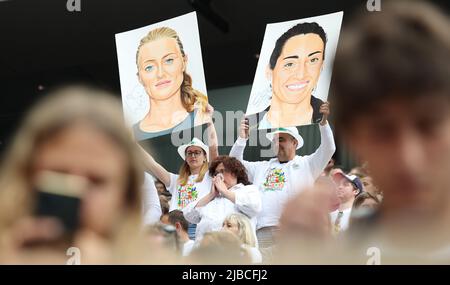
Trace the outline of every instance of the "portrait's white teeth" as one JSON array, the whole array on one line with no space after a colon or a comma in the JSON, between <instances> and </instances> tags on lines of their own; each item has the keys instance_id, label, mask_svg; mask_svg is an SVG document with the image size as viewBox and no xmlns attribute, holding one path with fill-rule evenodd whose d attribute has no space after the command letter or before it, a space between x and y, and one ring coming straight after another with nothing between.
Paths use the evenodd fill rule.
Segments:
<instances>
[{"instance_id":1,"label":"portrait's white teeth","mask_svg":"<svg viewBox=\"0 0 450 285\"><path fill-rule=\"evenodd\" d=\"M305 83L303 84L295 84L287 85L287 88L290 90L298 90L304 88L307 84Z\"/></svg>"}]
</instances>

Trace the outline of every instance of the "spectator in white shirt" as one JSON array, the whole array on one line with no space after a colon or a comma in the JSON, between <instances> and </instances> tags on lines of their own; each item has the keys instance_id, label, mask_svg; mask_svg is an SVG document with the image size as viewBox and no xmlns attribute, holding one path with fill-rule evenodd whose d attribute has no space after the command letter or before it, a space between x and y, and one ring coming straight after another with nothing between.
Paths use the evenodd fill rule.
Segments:
<instances>
[{"instance_id":1,"label":"spectator in white shirt","mask_svg":"<svg viewBox=\"0 0 450 285\"><path fill-rule=\"evenodd\" d=\"M210 159L214 159L217 155L217 144L215 143L211 148L206 145L199 139L194 137L190 143L178 147L178 152L185 162L181 166L179 174L170 173L165 168L155 161L151 155L143 151L145 157L144 160L146 168L161 181L165 184L172 196L170 207L170 211L177 209L182 210L187 204L200 197L204 191L208 192L211 182L207 174Z\"/></svg>"},{"instance_id":2,"label":"spectator in white shirt","mask_svg":"<svg viewBox=\"0 0 450 285\"><path fill-rule=\"evenodd\" d=\"M327 165L335 151L335 145L332 131L327 121L329 113L329 107L328 103L324 103L319 110L323 115L322 120L319 127L321 136L321 144L313 154L306 156L300 156L296 155L296 151L303 146L303 140L296 127L284 128L278 128L274 132L267 134L267 138L275 143L275 146L278 148L277 157L267 161L248 162L243 160L243 154L249 133L249 129L248 120L244 119L241 124L240 136L233 146L230 155L239 159L247 169L250 181L259 188L262 199L262 210L257 218L257 235L260 248L267 248L273 246L274 236L278 229L279 220L283 207L288 200L307 187L311 187Z\"/></svg>"},{"instance_id":3,"label":"spectator in white shirt","mask_svg":"<svg viewBox=\"0 0 450 285\"><path fill-rule=\"evenodd\" d=\"M177 210L182 210L185 206L207 194L210 189L211 179L208 173L209 162L215 159L218 154L218 144L216 131L212 119L213 108L209 104L207 110L208 110L209 120L207 130L209 147L199 139L194 137L191 142L180 146L177 150L184 162L180 168L179 174L171 173L153 159L154 158L141 147L140 147L143 158L145 169L150 172L165 185L172 196L169 211ZM194 239L195 225L189 225L189 231L190 237Z\"/></svg>"},{"instance_id":4,"label":"spectator in white shirt","mask_svg":"<svg viewBox=\"0 0 450 285\"><path fill-rule=\"evenodd\" d=\"M200 241L204 233L212 231L217 231L221 230L223 222L228 215L234 213L243 213L252 220L253 228L256 226L256 216L261 209L261 199L257 187L249 183L247 174L243 165L235 158L227 156L220 156L210 164L209 172L212 177L213 184L209 193L202 198L189 204L183 211L186 218L189 222L197 224L196 237L196 241Z\"/></svg>"}]
</instances>

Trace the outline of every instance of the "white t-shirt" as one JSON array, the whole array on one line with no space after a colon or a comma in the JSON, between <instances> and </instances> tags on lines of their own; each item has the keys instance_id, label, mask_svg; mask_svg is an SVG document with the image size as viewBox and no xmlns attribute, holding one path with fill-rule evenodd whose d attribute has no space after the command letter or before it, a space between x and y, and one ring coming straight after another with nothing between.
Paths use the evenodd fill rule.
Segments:
<instances>
[{"instance_id":1,"label":"white t-shirt","mask_svg":"<svg viewBox=\"0 0 450 285\"><path fill-rule=\"evenodd\" d=\"M188 204L201 198L210 192L212 183L212 179L209 175L209 171L207 171L204 176L203 180L199 182L195 182L198 176L199 175L190 175L186 184L184 185L179 185L177 180L178 180L179 175L170 173L170 185L166 185L167 189L172 195L169 211L178 210L183 210Z\"/></svg>"},{"instance_id":2,"label":"white t-shirt","mask_svg":"<svg viewBox=\"0 0 450 285\"><path fill-rule=\"evenodd\" d=\"M342 232L347 230L349 226L349 224L351 213L352 208L351 207L342 211L343 212L339 225L339 232ZM340 210L337 210L330 213L331 223L332 227L334 227L339 211Z\"/></svg>"},{"instance_id":3,"label":"white t-shirt","mask_svg":"<svg viewBox=\"0 0 450 285\"><path fill-rule=\"evenodd\" d=\"M182 252L182 256L185 257L189 255L192 251L194 245L194 241L192 240L188 240L190 241L185 242L183 246Z\"/></svg>"},{"instance_id":4,"label":"white t-shirt","mask_svg":"<svg viewBox=\"0 0 450 285\"><path fill-rule=\"evenodd\" d=\"M328 123L324 126L319 126L321 137L321 144L313 154L305 156L300 156L296 155L293 160L281 164L276 157L268 161L250 162L243 160L243 154L247 140L239 137L233 146L230 152L230 156L235 157L241 161L246 168L249 175L249 179L258 187L261 194L262 204L262 210L257 217L257 229L270 226L277 226L284 206L288 200L296 195L307 187L311 187L322 172L328 163L336 149L332 131Z\"/></svg>"},{"instance_id":5,"label":"white t-shirt","mask_svg":"<svg viewBox=\"0 0 450 285\"><path fill-rule=\"evenodd\" d=\"M214 231L220 231L222 228L223 222L228 215L235 213L240 213L245 215L250 219L254 232L255 230L256 220L256 216L261 209L261 200L259 190L253 185L249 185L237 184L228 190L235 192L235 203L222 196L219 196L215 198L207 204L201 207L196 207L198 200L185 207L183 211L185 217L188 222L197 224L195 241L198 242L202 239L204 233Z\"/></svg>"},{"instance_id":6,"label":"white t-shirt","mask_svg":"<svg viewBox=\"0 0 450 285\"><path fill-rule=\"evenodd\" d=\"M159 197L153 178L150 174L146 173L144 175L143 196L144 225L153 224L159 222L162 214Z\"/></svg>"}]
</instances>

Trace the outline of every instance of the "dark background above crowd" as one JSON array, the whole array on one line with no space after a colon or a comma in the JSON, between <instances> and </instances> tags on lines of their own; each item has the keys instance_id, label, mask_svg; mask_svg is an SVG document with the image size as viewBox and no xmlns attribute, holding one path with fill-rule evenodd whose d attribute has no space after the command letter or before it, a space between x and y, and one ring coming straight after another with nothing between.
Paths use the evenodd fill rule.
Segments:
<instances>
[{"instance_id":1,"label":"dark background above crowd","mask_svg":"<svg viewBox=\"0 0 450 285\"><path fill-rule=\"evenodd\" d=\"M0 152L4 148L19 122L30 106L53 86L75 81L88 82L111 90L119 94L120 88L114 34L154 23L197 10L206 82L209 90L252 84L266 24L320 15L344 10L344 21L353 12L366 10L366 0L331 1L320 0L312 1L283 1L265 0L253 1L219 0L208 1L196 0L120 0L81 0L81 12L67 12L65 0L11 0L0 2L0 27L1 41L0 64L1 92L0 101ZM248 94L230 94L226 102L235 102L236 106L226 105L229 110L245 110ZM433 1L445 8L450 6L448 1ZM210 99L220 104L220 99L215 99L212 92ZM233 95L242 97L232 99Z\"/></svg>"}]
</instances>

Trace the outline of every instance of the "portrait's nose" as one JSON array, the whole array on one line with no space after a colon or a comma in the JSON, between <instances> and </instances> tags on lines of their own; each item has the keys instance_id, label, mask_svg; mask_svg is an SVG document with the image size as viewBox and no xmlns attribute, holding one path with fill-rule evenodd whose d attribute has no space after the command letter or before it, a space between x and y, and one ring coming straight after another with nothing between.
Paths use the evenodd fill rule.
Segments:
<instances>
[{"instance_id":1,"label":"portrait's nose","mask_svg":"<svg viewBox=\"0 0 450 285\"><path fill-rule=\"evenodd\" d=\"M303 78L306 72L306 62L301 61L301 62L298 63L296 67L294 72L295 72L296 77L300 78L299 79Z\"/></svg>"},{"instance_id":2,"label":"portrait's nose","mask_svg":"<svg viewBox=\"0 0 450 285\"><path fill-rule=\"evenodd\" d=\"M164 75L164 71L162 66L160 66L162 65L158 66L157 71L157 75L158 79L162 78Z\"/></svg>"}]
</instances>

